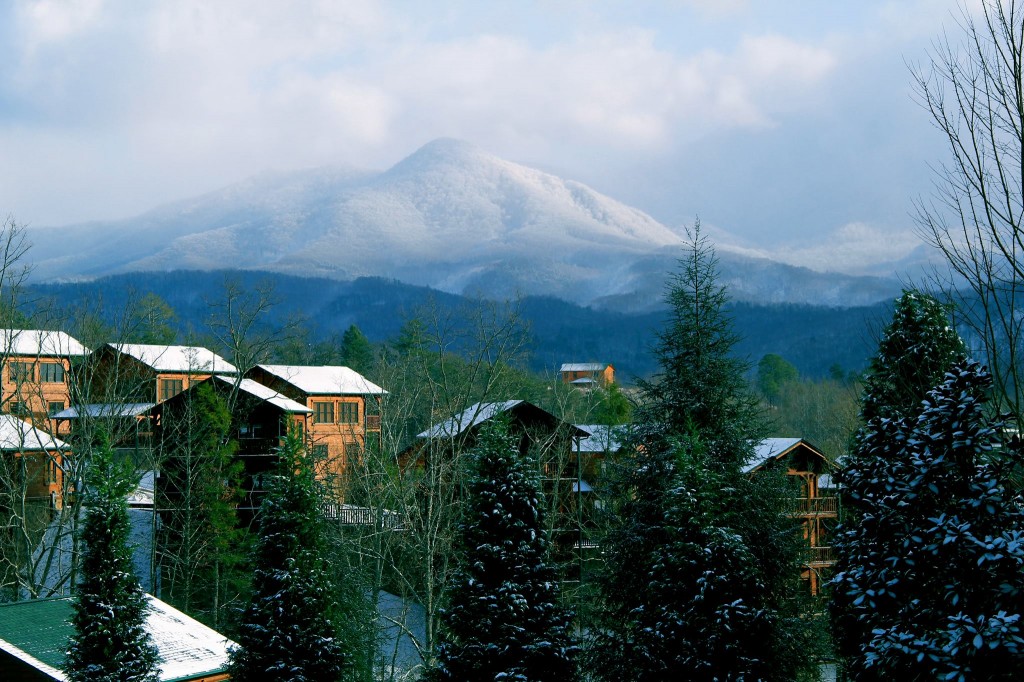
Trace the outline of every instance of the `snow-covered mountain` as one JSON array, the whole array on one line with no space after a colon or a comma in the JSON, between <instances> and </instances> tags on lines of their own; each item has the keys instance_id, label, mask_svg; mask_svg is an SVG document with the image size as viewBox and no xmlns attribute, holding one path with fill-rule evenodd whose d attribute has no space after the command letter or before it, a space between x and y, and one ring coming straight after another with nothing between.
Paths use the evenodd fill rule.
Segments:
<instances>
[{"instance_id":1,"label":"snow-covered mountain","mask_svg":"<svg viewBox=\"0 0 1024 682\"><path fill-rule=\"evenodd\" d=\"M324 168L284 174L266 174L200 197L168 205L128 220L33 230L36 279L76 279L130 271L242 268L346 279L367 275L382 276L452 292L498 297L521 294L545 294L584 304L647 309L662 296L665 273L673 266L682 235L636 210L575 182L501 159L462 141L434 140L385 172ZM737 299L856 305L890 297L899 285L884 279L829 275L723 252L723 277Z\"/></svg>"}]
</instances>

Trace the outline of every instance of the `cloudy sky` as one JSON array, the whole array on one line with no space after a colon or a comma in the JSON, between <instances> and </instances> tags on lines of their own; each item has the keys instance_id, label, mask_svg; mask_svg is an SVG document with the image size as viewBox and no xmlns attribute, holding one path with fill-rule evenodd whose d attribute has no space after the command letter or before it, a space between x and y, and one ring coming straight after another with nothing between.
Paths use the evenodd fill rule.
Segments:
<instances>
[{"instance_id":1,"label":"cloudy sky","mask_svg":"<svg viewBox=\"0 0 1024 682\"><path fill-rule=\"evenodd\" d=\"M925 61L930 43L959 16L957 0L493 0L166 0L0 0L0 213L34 227L131 216L162 203L215 189L262 171L332 165L385 169L434 137L466 139L502 157L580 180L673 226L697 216L747 246L807 258L874 259L911 249L911 199L929 189L928 164L942 160L942 143L913 99L908 64Z\"/></svg>"}]
</instances>

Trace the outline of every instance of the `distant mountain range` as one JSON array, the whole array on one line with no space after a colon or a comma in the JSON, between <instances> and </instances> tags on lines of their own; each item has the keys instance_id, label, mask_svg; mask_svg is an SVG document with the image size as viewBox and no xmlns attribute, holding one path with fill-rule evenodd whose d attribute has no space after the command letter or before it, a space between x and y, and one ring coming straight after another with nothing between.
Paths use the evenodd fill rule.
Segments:
<instances>
[{"instance_id":1,"label":"distant mountain range","mask_svg":"<svg viewBox=\"0 0 1024 682\"><path fill-rule=\"evenodd\" d=\"M582 305L621 311L648 311L659 307L667 273L675 267L684 233L578 183L501 159L461 141L436 139L385 172L324 168L281 174L266 174L200 197L170 204L126 220L34 229L28 235L36 245L34 278L40 281L78 281L122 272L239 269L346 280L368 276L385 277L446 292L502 299L519 294L551 296ZM894 297L901 287L895 279L817 272L720 248L722 282L736 301L847 306L865 305Z\"/></svg>"}]
</instances>

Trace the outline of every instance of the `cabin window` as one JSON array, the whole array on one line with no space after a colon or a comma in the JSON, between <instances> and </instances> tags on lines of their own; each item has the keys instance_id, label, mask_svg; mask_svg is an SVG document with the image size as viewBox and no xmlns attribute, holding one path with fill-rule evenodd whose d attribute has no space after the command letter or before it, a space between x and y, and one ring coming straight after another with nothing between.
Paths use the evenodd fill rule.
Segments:
<instances>
[{"instance_id":1,"label":"cabin window","mask_svg":"<svg viewBox=\"0 0 1024 682\"><path fill-rule=\"evenodd\" d=\"M359 420L359 405L355 402L342 402L339 406L339 423L346 424L356 424Z\"/></svg>"},{"instance_id":2,"label":"cabin window","mask_svg":"<svg viewBox=\"0 0 1024 682\"><path fill-rule=\"evenodd\" d=\"M61 401L52 401L48 403L48 414L51 416L57 414L65 409L65 403Z\"/></svg>"},{"instance_id":3,"label":"cabin window","mask_svg":"<svg viewBox=\"0 0 1024 682\"><path fill-rule=\"evenodd\" d=\"M47 484L54 484L57 482L58 472L58 465L56 459L52 457L48 457L47 466Z\"/></svg>"},{"instance_id":4,"label":"cabin window","mask_svg":"<svg viewBox=\"0 0 1024 682\"><path fill-rule=\"evenodd\" d=\"M183 388L183 379L161 379L159 386L159 398L161 402L169 399L182 392Z\"/></svg>"},{"instance_id":5,"label":"cabin window","mask_svg":"<svg viewBox=\"0 0 1024 682\"><path fill-rule=\"evenodd\" d=\"M334 402L316 402L313 404L314 410L314 419L315 423L323 423L334 424Z\"/></svg>"},{"instance_id":6,"label":"cabin window","mask_svg":"<svg viewBox=\"0 0 1024 682\"><path fill-rule=\"evenodd\" d=\"M311 452L314 462L322 462L327 460L329 453L328 446L324 444L312 445Z\"/></svg>"},{"instance_id":7,"label":"cabin window","mask_svg":"<svg viewBox=\"0 0 1024 682\"><path fill-rule=\"evenodd\" d=\"M11 362L9 365L9 372L10 380L15 383L24 382L30 382L34 380L34 363L28 362Z\"/></svg>"},{"instance_id":8,"label":"cabin window","mask_svg":"<svg viewBox=\"0 0 1024 682\"><path fill-rule=\"evenodd\" d=\"M8 405L8 413L15 415L25 415L28 413L26 407L24 403L19 401L15 401L11 400Z\"/></svg>"},{"instance_id":9,"label":"cabin window","mask_svg":"<svg viewBox=\"0 0 1024 682\"><path fill-rule=\"evenodd\" d=\"M44 383L65 383L65 371L64 367L61 363L51 362L44 362L40 364L40 381Z\"/></svg>"}]
</instances>

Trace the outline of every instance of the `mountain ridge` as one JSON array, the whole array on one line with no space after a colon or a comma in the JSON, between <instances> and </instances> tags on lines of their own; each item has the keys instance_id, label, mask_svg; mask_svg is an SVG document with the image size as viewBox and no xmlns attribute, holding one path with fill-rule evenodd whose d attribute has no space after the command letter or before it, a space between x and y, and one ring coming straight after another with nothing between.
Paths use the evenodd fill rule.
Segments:
<instances>
[{"instance_id":1,"label":"mountain ridge","mask_svg":"<svg viewBox=\"0 0 1024 682\"><path fill-rule=\"evenodd\" d=\"M467 142L443 138L428 143L383 172L331 167L261 175L200 196L159 207L131 219L32 230L47 239L46 255L35 263L37 280L73 280L134 271L215 270L228 267L343 280L381 276L454 293L501 299L519 295L550 295L582 305L650 311L659 305L666 274L675 267L675 254L684 241L680 232L581 183L496 157ZM895 280L821 273L722 251L723 280L730 284L735 299L837 305L863 305L894 296L900 289Z\"/></svg>"}]
</instances>

